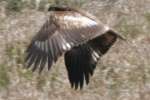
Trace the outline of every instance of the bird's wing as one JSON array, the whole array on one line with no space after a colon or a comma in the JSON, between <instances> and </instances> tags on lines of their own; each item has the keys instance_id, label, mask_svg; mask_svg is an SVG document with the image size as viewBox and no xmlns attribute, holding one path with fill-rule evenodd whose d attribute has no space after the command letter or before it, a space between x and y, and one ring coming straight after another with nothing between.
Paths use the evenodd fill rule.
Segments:
<instances>
[{"instance_id":1,"label":"bird's wing","mask_svg":"<svg viewBox=\"0 0 150 100\"><path fill-rule=\"evenodd\" d=\"M88 85L90 76L92 76L97 63L100 57L108 51L110 47L114 44L117 38L117 35L110 32L107 32L107 33L95 38L96 39L91 40L85 44L81 45L77 47L72 48L71 50L66 52L65 55L65 63L67 68L68 74L69 79L72 87L76 89L79 87L82 88L85 82Z\"/></svg>"},{"instance_id":2,"label":"bird's wing","mask_svg":"<svg viewBox=\"0 0 150 100\"><path fill-rule=\"evenodd\" d=\"M27 67L33 66L32 69L33 71L37 69L38 67L40 72L42 71L46 63L48 63L48 69L50 69L52 65L52 63L57 61L58 57L62 55L63 53L64 52L69 50L73 47L86 42L105 32L108 28L91 18L86 16L84 16L78 12L70 11L62 12L61 10L60 12L56 12L52 13L49 19L43 26L36 36L34 37L26 51L27 56L26 57Z\"/></svg>"}]
</instances>

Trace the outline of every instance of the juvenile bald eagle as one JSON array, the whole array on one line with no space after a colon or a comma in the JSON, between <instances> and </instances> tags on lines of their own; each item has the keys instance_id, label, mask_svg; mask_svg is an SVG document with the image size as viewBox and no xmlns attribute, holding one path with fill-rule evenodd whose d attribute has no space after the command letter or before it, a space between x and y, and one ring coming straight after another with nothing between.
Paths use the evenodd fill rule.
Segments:
<instances>
[{"instance_id":1,"label":"juvenile bald eagle","mask_svg":"<svg viewBox=\"0 0 150 100\"><path fill-rule=\"evenodd\" d=\"M33 38L30 45L29 46L26 51L26 58L27 68L32 68L32 72L39 68L39 72L41 72L45 66L46 65L48 66L48 70L51 68L52 64L56 62L60 56L64 54L64 58L66 67L68 72L68 77L71 84L71 87L77 89L78 87L82 88L85 82L88 85L90 76L92 76L97 63L100 57L105 54L118 38L123 39L119 34L112 29L102 23L96 18L92 15L84 11L71 8L67 7L51 7L50 6L49 11L51 13L49 18L39 31Z\"/></svg>"}]
</instances>

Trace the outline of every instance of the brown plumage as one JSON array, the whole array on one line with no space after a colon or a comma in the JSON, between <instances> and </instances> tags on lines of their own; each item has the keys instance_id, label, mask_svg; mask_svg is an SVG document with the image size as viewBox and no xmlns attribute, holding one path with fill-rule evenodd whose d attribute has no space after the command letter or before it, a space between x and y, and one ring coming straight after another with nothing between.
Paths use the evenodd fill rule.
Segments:
<instances>
[{"instance_id":1,"label":"brown plumage","mask_svg":"<svg viewBox=\"0 0 150 100\"><path fill-rule=\"evenodd\" d=\"M85 82L87 83L88 85L90 76L92 76L97 63L97 62L102 55L106 53L109 49L115 42L117 38L123 39L121 36L107 26L103 24L96 18L92 15L83 11L67 7L50 7L49 10L51 13L49 18L37 34L32 40L30 45L29 46L26 51L27 56L26 57L27 68L31 67L33 72L34 71L39 68L39 72L41 72L45 66L45 65L48 66L48 70L51 68L52 64L56 62L59 57L63 54L64 54L65 64L68 72L68 76L72 87L76 89L79 87L82 88Z\"/></svg>"}]
</instances>

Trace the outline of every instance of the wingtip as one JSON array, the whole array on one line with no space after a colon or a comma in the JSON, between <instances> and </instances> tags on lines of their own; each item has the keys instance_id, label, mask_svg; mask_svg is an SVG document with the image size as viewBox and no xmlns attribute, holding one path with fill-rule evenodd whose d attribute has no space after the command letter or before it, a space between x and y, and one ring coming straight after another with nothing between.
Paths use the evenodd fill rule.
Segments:
<instances>
[{"instance_id":1,"label":"wingtip","mask_svg":"<svg viewBox=\"0 0 150 100\"><path fill-rule=\"evenodd\" d=\"M108 30L112 32L112 33L116 34L118 38L124 41L126 41L128 40L124 37L126 36L121 35L121 33L113 29Z\"/></svg>"}]
</instances>

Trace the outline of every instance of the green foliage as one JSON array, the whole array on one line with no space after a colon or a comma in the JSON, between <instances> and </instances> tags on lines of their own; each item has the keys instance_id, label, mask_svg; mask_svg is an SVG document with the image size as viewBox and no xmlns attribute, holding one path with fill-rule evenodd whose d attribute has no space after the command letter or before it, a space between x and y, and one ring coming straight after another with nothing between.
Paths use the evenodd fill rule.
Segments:
<instances>
[{"instance_id":1,"label":"green foliage","mask_svg":"<svg viewBox=\"0 0 150 100\"><path fill-rule=\"evenodd\" d=\"M6 9L10 11L13 11L18 12L22 10L23 6L23 1L21 0L7 0L7 4Z\"/></svg>"},{"instance_id":2,"label":"green foliage","mask_svg":"<svg viewBox=\"0 0 150 100\"><path fill-rule=\"evenodd\" d=\"M0 64L0 89L5 88L8 86L10 81L9 82L9 77L7 71L7 66L4 64Z\"/></svg>"}]
</instances>

